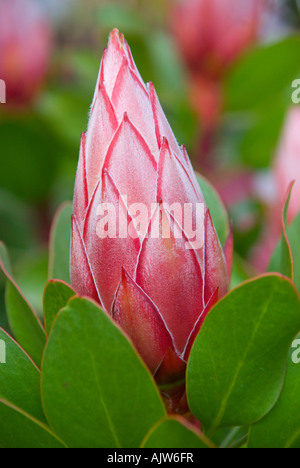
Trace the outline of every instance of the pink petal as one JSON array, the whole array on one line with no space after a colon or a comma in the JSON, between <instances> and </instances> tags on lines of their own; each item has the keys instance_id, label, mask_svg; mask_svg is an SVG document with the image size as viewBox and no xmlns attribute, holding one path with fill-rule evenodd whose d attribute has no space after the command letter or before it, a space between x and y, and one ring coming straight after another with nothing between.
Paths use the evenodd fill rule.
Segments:
<instances>
[{"instance_id":1,"label":"pink petal","mask_svg":"<svg viewBox=\"0 0 300 468\"><path fill-rule=\"evenodd\" d=\"M231 224L230 231L230 232L225 244L224 248L224 252L227 268L228 277L229 279L231 278L233 262L234 241L233 236L233 229Z\"/></svg>"},{"instance_id":2,"label":"pink petal","mask_svg":"<svg viewBox=\"0 0 300 468\"><path fill-rule=\"evenodd\" d=\"M81 231L88 205L88 191L87 187L86 166L86 133L82 133L79 160L76 177L74 195L73 207L73 211L75 216L78 221L79 227Z\"/></svg>"},{"instance_id":3,"label":"pink petal","mask_svg":"<svg viewBox=\"0 0 300 468\"><path fill-rule=\"evenodd\" d=\"M193 184L195 191L201 195L199 195L204 201L204 198L201 189L197 180L195 172L192 165L186 149L185 145L182 145L181 149L185 163L185 167L189 175L190 179Z\"/></svg>"},{"instance_id":4,"label":"pink petal","mask_svg":"<svg viewBox=\"0 0 300 468\"><path fill-rule=\"evenodd\" d=\"M77 293L82 296L86 296L91 298L96 301L101 303L95 284L85 248L80 232L78 224L75 216L73 214L72 219L72 229L71 262L71 282L72 286Z\"/></svg>"},{"instance_id":5,"label":"pink petal","mask_svg":"<svg viewBox=\"0 0 300 468\"><path fill-rule=\"evenodd\" d=\"M124 113L127 113L129 118L147 143L148 147L156 159L158 156L158 147L155 135L155 125L151 105L147 91L144 85L130 68L127 59L124 57L115 85L112 96L112 103L119 122L123 117Z\"/></svg>"},{"instance_id":6,"label":"pink petal","mask_svg":"<svg viewBox=\"0 0 300 468\"><path fill-rule=\"evenodd\" d=\"M161 362L168 348L173 346L171 338L159 313L155 306L142 290L127 273L123 268L122 278L117 292L112 314L114 319L131 338L138 351L152 372L154 373Z\"/></svg>"},{"instance_id":7,"label":"pink petal","mask_svg":"<svg viewBox=\"0 0 300 468\"><path fill-rule=\"evenodd\" d=\"M185 361L187 361L190 354L191 349L196 338L208 314L214 305L218 302L219 298L219 290L217 289L213 294L207 303L204 310L196 323L194 328L189 338L187 346L185 352L184 357Z\"/></svg>"},{"instance_id":8,"label":"pink petal","mask_svg":"<svg viewBox=\"0 0 300 468\"><path fill-rule=\"evenodd\" d=\"M113 136L118 127L118 123L113 109L111 103L103 86L100 84L97 97L90 117L88 129L86 136L86 146L87 174L89 198L90 199L96 186L101 178L101 173L106 153L111 142Z\"/></svg>"},{"instance_id":9,"label":"pink petal","mask_svg":"<svg viewBox=\"0 0 300 468\"><path fill-rule=\"evenodd\" d=\"M97 287L100 293L103 305L107 312L110 312L116 291L119 284L123 266L131 275L134 273L138 255L140 248L140 242L136 234L134 239L127 234L129 225L132 225L132 221L114 183L105 169L101 181L95 191L87 212L84 228L84 241ZM100 221L105 215L105 211L108 214L107 219L110 228L116 227L115 233L112 232L105 237L105 233L99 231ZM107 212L107 208L104 204L109 204L111 211ZM101 216L98 210L102 207L104 211ZM132 226L130 231L133 232Z\"/></svg>"},{"instance_id":10,"label":"pink petal","mask_svg":"<svg viewBox=\"0 0 300 468\"><path fill-rule=\"evenodd\" d=\"M188 337L203 309L203 282L200 267L195 252L186 248L189 243L182 230L180 238L175 238L174 233L180 231L180 227L169 221L163 206L157 208L150 223L148 235L143 242L136 272L136 281L157 306L173 338L176 350L180 355L184 350ZM155 238L151 233L151 227L159 224L160 230L159 238ZM169 238L163 238L161 231L171 224L171 234Z\"/></svg>"},{"instance_id":11,"label":"pink petal","mask_svg":"<svg viewBox=\"0 0 300 468\"><path fill-rule=\"evenodd\" d=\"M135 74L143 85L144 85L144 82L134 61L130 48L126 40L124 40L124 49L131 69Z\"/></svg>"},{"instance_id":12,"label":"pink petal","mask_svg":"<svg viewBox=\"0 0 300 468\"><path fill-rule=\"evenodd\" d=\"M125 56L123 45L124 41L124 37L119 35L119 31L115 29L110 33L108 45L103 54L100 73L100 79L105 87L105 88L110 99L112 94L118 74L122 65L123 60Z\"/></svg>"},{"instance_id":13,"label":"pink petal","mask_svg":"<svg viewBox=\"0 0 300 468\"><path fill-rule=\"evenodd\" d=\"M205 297L205 303L207 303L216 290L219 289L219 300L228 292L229 287L229 283L227 271L227 267L223 251L219 239L215 230L209 210L207 208L205 219Z\"/></svg>"},{"instance_id":14,"label":"pink petal","mask_svg":"<svg viewBox=\"0 0 300 468\"><path fill-rule=\"evenodd\" d=\"M201 230L201 244L197 250L197 254L202 269L204 262L204 251L203 247L204 241L204 212L205 206L202 198L200 192L196 192L190 179L184 167L171 151L167 140L164 137L161 149L158 170L158 186L157 199L172 206L174 204L178 205L179 213L177 214L175 209L173 215L177 222L188 238L192 241L194 240L194 234L198 228L198 235ZM187 213L187 205L191 205L191 212Z\"/></svg>"},{"instance_id":15,"label":"pink petal","mask_svg":"<svg viewBox=\"0 0 300 468\"><path fill-rule=\"evenodd\" d=\"M126 196L128 201L128 206L137 203L142 203L149 207L151 203L155 203L156 199L156 182L157 178L156 163L145 141L133 125L125 114L122 122L114 138L108 151L104 166L114 181L118 190L122 196Z\"/></svg>"},{"instance_id":16,"label":"pink petal","mask_svg":"<svg viewBox=\"0 0 300 468\"><path fill-rule=\"evenodd\" d=\"M152 111L154 116L156 137L159 148L161 147L164 136L168 141L172 151L177 155L180 160L183 160L179 146L177 141L162 108L157 95L154 87L152 83L149 83L149 94L152 107Z\"/></svg>"},{"instance_id":17,"label":"pink petal","mask_svg":"<svg viewBox=\"0 0 300 468\"><path fill-rule=\"evenodd\" d=\"M196 191L186 170L182 164L174 155L171 151L168 141L164 137L163 139L162 146L160 151L160 155L158 169L158 199L162 199L165 203L175 203L180 201L182 205L186 203L203 203L203 198L199 190Z\"/></svg>"}]
</instances>

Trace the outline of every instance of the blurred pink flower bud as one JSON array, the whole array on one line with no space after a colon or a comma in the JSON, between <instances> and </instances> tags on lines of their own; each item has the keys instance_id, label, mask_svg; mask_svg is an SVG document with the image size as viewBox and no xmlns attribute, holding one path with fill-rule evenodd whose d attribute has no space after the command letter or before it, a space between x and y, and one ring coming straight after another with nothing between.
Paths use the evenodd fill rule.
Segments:
<instances>
[{"instance_id":1,"label":"blurred pink flower bud","mask_svg":"<svg viewBox=\"0 0 300 468\"><path fill-rule=\"evenodd\" d=\"M256 192L267 207L267 220L263 234L257 246L255 246L252 257L252 263L260 272L264 272L268 266L273 252L282 234L282 208L288 192L291 182L295 181L292 191L289 205L288 218L288 224L292 221L300 211L300 108L296 106L292 106L289 111L286 118L277 150L275 156L273 167L269 177L263 181L263 187L256 186Z\"/></svg>"},{"instance_id":2,"label":"blurred pink flower bud","mask_svg":"<svg viewBox=\"0 0 300 468\"><path fill-rule=\"evenodd\" d=\"M180 51L191 71L206 77L215 78L221 77L228 68L257 37L259 22L259 10L262 0L181 0L175 6L171 18L171 23Z\"/></svg>"},{"instance_id":3,"label":"blurred pink flower bud","mask_svg":"<svg viewBox=\"0 0 300 468\"><path fill-rule=\"evenodd\" d=\"M214 123L220 111L222 100L221 91L218 86L228 69L239 57L257 38L260 22L260 10L263 0L179 0L171 11L170 24L180 52L191 74L191 94L196 109L208 124Z\"/></svg>"},{"instance_id":4,"label":"blurred pink flower bud","mask_svg":"<svg viewBox=\"0 0 300 468\"><path fill-rule=\"evenodd\" d=\"M130 337L151 371L160 382L177 378L184 369L192 343L206 315L214 303L228 292L231 246L230 241L225 255L223 251L185 149L179 147L162 109L152 83L145 85L137 69L126 41L115 29L110 35L109 43L102 60L87 132L82 136L80 156L75 187L72 231L71 274L73 287L81 295L89 296L99 302Z\"/></svg>"},{"instance_id":5,"label":"blurred pink flower bud","mask_svg":"<svg viewBox=\"0 0 300 468\"><path fill-rule=\"evenodd\" d=\"M274 169L275 180L278 193L279 204L283 200L290 184L294 180L295 180L290 201L288 219L290 223L300 211L300 108L297 106L293 106L290 110L286 119L281 139L275 160Z\"/></svg>"},{"instance_id":6,"label":"blurred pink flower bud","mask_svg":"<svg viewBox=\"0 0 300 468\"><path fill-rule=\"evenodd\" d=\"M35 0L0 0L0 79L4 80L6 85L6 101L8 105L19 106L23 106L29 103L39 90L44 80L47 69L50 52L52 43L50 26L41 9L41 5Z\"/></svg>"}]
</instances>

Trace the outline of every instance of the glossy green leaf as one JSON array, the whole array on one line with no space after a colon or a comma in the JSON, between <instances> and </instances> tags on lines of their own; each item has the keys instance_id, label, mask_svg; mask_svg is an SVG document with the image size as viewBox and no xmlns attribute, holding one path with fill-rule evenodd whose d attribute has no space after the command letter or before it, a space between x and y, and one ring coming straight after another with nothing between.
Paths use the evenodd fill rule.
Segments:
<instances>
[{"instance_id":1,"label":"glossy green leaf","mask_svg":"<svg viewBox=\"0 0 300 468\"><path fill-rule=\"evenodd\" d=\"M48 279L48 253L47 249L35 251L34 256L31 251L28 251L18 262L14 264L14 276L17 283L30 304L40 317L42 316L43 308L43 294L46 283Z\"/></svg>"},{"instance_id":2,"label":"glossy green leaf","mask_svg":"<svg viewBox=\"0 0 300 468\"><path fill-rule=\"evenodd\" d=\"M240 142L239 151L241 161L248 167L258 169L268 168L271 164L277 147L287 109L287 100L285 94L282 99L276 99L267 105L263 105L258 109L251 113L247 128Z\"/></svg>"},{"instance_id":3,"label":"glossy green leaf","mask_svg":"<svg viewBox=\"0 0 300 468\"><path fill-rule=\"evenodd\" d=\"M213 448L212 442L208 440L205 436L198 431L184 419L179 417L169 417L159 422L150 430L142 444L142 448Z\"/></svg>"},{"instance_id":4,"label":"glossy green leaf","mask_svg":"<svg viewBox=\"0 0 300 468\"><path fill-rule=\"evenodd\" d=\"M11 275L12 275L11 265L9 255L7 250L5 246L1 241L0 243L0 262L2 262L3 266L8 274Z\"/></svg>"},{"instance_id":5,"label":"glossy green leaf","mask_svg":"<svg viewBox=\"0 0 300 468\"><path fill-rule=\"evenodd\" d=\"M226 107L231 110L240 110L251 109L262 104L269 100L271 101L290 86L299 71L300 55L300 39L296 36L292 36L283 39L276 43L260 45L243 57L230 74L225 87Z\"/></svg>"},{"instance_id":6,"label":"glossy green leaf","mask_svg":"<svg viewBox=\"0 0 300 468\"><path fill-rule=\"evenodd\" d=\"M204 197L206 203L210 211L216 231L219 237L221 244L224 246L230 231L230 227L228 215L225 207L220 197L217 192L207 179L206 179L198 173L196 173L196 176Z\"/></svg>"},{"instance_id":7,"label":"glossy green leaf","mask_svg":"<svg viewBox=\"0 0 300 468\"><path fill-rule=\"evenodd\" d=\"M300 353L300 337L294 341L291 349L287 367L287 371L284 386L278 401L270 413L250 429L249 442L248 444L249 448L300 448Z\"/></svg>"},{"instance_id":8,"label":"glossy green leaf","mask_svg":"<svg viewBox=\"0 0 300 468\"><path fill-rule=\"evenodd\" d=\"M300 329L300 305L299 296L294 286L289 280L277 275L267 275L241 285L230 293L214 307L206 319L192 349L187 369L187 390L190 407L194 415L211 431L220 427L248 425L261 419L274 405L280 393L283 383L287 356L292 341Z\"/></svg>"},{"instance_id":9,"label":"glossy green leaf","mask_svg":"<svg viewBox=\"0 0 300 468\"><path fill-rule=\"evenodd\" d=\"M5 363L0 361L0 399L3 399L23 410L42 422L46 422L41 403L40 390L40 373L38 369L29 357L7 333L0 329L0 341L5 352ZM5 421L0 420L0 441L5 427Z\"/></svg>"},{"instance_id":10,"label":"glossy green leaf","mask_svg":"<svg viewBox=\"0 0 300 468\"><path fill-rule=\"evenodd\" d=\"M231 289L232 289L238 286L242 283L246 281L255 276L255 270L247 263L236 253L234 253L233 262L233 266L231 278L231 286L230 284Z\"/></svg>"},{"instance_id":11,"label":"glossy green leaf","mask_svg":"<svg viewBox=\"0 0 300 468\"><path fill-rule=\"evenodd\" d=\"M44 317L46 333L48 335L55 319L59 311L66 306L70 298L76 295L75 291L67 284L61 281L50 280L47 284L44 293Z\"/></svg>"},{"instance_id":12,"label":"glossy green leaf","mask_svg":"<svg viewBox=\"0 0 300 468\"><path fill-rule=\"evenodd\" d=\"M3 425L3 430L1 430L0 444L0 448L65 448L65 444L55 436L47 426L13 405L2 399L0 399L0 424Z\"/></svg>"},{"instance_id":13,"label":"glossy green leaf","mask_svg":"<svg viewBox=\"0 0 300 468\"><path fill-rule=\"evenodd\" d=\"M291 249L292 253L294 268L294 280L295 284L300 292L300 245L299 241L300 235L300 212L297 216L287 228L287 236ZM283 237L278 244L275 250L269 267L269 271L276 271L280 270L281 266L281 261L283 249L283 245L286 244L286 240Z\"/></svg>"},{"instance_id":14,"label":"glossy green leaf","mask_svg":"<svg viewBox=\"0 0 300 468\"><path fill-rule=\"evenodd\" d=\"M49 279L59 279L68 283L70 283L70 253L71 231L71 226L72 204L68 202L61 205L56 214L51 231L50 242L49 265Z\"/></svg>"},{"instance_id":15,"label":"glossy green leaf","mask_svg":"<svg viewBox=\"0 0 300 468\"><path fill-rule=\"evenodd\" d=\"M165 416L163 404L153 380L128 340L105 312L94 303L84 298L73 298L59 314L53 326L45 352L42 370L42 390L44 410L51 427L71 447L116 447L136 447L140 445L145 435L155 422Z\"/></svg>"},{"instance_id":16,"label":"glossy green leaf","mask_svg":"<svg viewBox=\"0 0 300 468\"><path fill-rule=\"evenodd\" d=\"M32 206L26 203L15 196L10 191L3 189L0 185L0 239L12 249L16 249L19 252L32 248L36 240L36 234L35 229L36 227L32 221L34 218Z\"/></svg>"},{"instance_id":17,"label":"glossy green leaf","mask_svg":"<svg viewBox=\"0 0 300 468\"><path fill-rule=\"evenodd\" d=\"M6 310L10 327L16 340L29 355L38 366L40 365L43 351L46 339L44 330L40 321L36 314L24 297L22 293L11 276L6 269L2 260L4 249L3 244L1 248L2 255L0 259L0 268L5 276L7 281L6 285L5 298Z\"/></svg>"},{"instance_id":18,"label":"glossy green leaf","mask_svg":"<svg viewBox=\"0 0 300 468\"><path fill-rule=\"evenodd\" d=\"M286 201L283 208L282 219L282 225L283 235L278 250L276 250L273 256L269 267L269 271L278 272L291 279L292 281L294 278L294 267L292 255L292 250L289 241L287 233L287 221L288 211L292 188L293 184L291 184L288 193Z\"/></svg>"},{"instance_id":19,"label":"glossy green leaf","mask_svg":"<svg viewBox=\"0 0 300 468\"><path fill-rule=\"evenodd\" d=\"M300 293L300 245L299 241L300 235L300 212L287 229L287 234L291 248L294 261L294 282Z\"/></svg>"}]
</instances>

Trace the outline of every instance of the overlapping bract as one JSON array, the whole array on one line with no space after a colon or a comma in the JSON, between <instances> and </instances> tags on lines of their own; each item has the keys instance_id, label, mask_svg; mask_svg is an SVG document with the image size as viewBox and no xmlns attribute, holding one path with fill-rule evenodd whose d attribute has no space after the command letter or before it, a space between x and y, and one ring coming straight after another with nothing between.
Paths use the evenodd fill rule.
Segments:
<instances>
[{"instance_id":1,"label":"overlapping bract","mask_svg":"<svg viewBox=\"0 0 300 468\"><path fill-rule=\"evenodd\" d=\"M203 223L205 245L200 249L186 248L189 239L184 231L181 221L174 216L170 225L170 238L152 238L149 234L152 225L157 222L161 228L164 216L171 220L171 213L166 213L165 204L179 203L200 204L204 202L185 148L179 147L162 109L152 84L145 85L135 65L129 48L123 37L115 29L110 36L108 47L104 53L92 106L88 129L82 137L80 157L75 185L71 264L72 284L79 294L88 296L98 301L130 337L151 371L163 381L173 378L182 370L194 338L211 306L228 291L230 255L230 246L225 256L218 239L209 211L205 206ZM137 226L136 235L101 238L97 237L98 207L109 202L120 215L119 233L135 226L129 207L135 203L143 203L151 213L149 225L142 233ZM151 212L153 202L157 207Z\"/></svg>"}]
</instances>

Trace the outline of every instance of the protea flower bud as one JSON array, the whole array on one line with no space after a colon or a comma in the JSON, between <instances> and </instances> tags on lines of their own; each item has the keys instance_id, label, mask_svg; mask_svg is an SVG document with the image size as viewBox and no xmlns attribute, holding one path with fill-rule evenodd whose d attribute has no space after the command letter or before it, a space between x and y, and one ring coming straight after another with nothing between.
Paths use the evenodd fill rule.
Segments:
<instances>
[{"instance_id":1,"label":"protea flower bud","mask_svg":"<svg viewBox=\"0 0 300 468\"><path fill-rule=\"evenodd\" d=\"M115 29L110 36L108 47L104 52L94 98L87 132L82 136L80 156L75 187L72 235L71 269L72 285L79 294L88 296L98 301L131 338L140 354L159 382L175 379L183 369L193 341L206 315L214 303L227 293L229 277L225 256L184 147L179 147L162 109L152 84L145 85L137 69L126 41Z\"/></svg>"},{"instance_id":2,"label":"protea flower bud","mask_svg":"<svg viewBox=\"0 0 300 468\"><path fill-rule=\"evenodd\" d=\"M6 87L6 101L8 105L19 106L23 106L29 104L40 88L45 78L48 66L49 57L52 45L51 32L50 26L41 8L40 2L36 0L0 0L0 79L5 81Z\"/></svg>"},{"instance_id":3,"label":"protea flower bud","mask_svg":"<svg viewBox=\"0 0 300 468\"><path fill-rule=\"evenodd\" d=\"M242 0L238 2L234 0L181 0L175 5L171 18L174 34L177 39L179 48L185 60L191 71L214 78L222 76L227 69L256 38L258 33L259 19L259 9L263 0Z\"/></svg>"}]
</instances>

